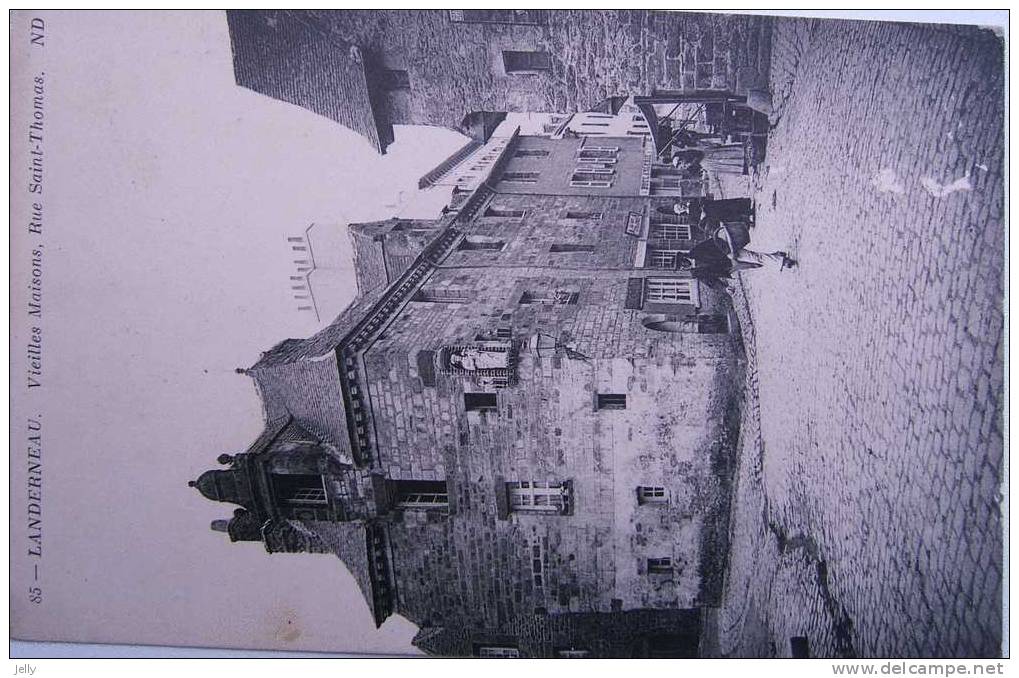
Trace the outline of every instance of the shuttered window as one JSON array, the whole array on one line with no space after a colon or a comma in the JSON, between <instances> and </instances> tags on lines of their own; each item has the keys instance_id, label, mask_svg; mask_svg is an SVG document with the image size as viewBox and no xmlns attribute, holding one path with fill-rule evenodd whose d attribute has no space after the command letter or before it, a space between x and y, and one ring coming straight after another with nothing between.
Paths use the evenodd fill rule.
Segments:
<instances>
[{"instance_id":1,"label":"shuttered window","mask_svg":"<svg viewBox=\"0 0 1019 678\"><path fill-rule=\"evenodd\" d=\"M503 51L504 68L506 73L545 71L551 69L551 61L549 53L542 51Z\"/></svg>"}]
</instances>

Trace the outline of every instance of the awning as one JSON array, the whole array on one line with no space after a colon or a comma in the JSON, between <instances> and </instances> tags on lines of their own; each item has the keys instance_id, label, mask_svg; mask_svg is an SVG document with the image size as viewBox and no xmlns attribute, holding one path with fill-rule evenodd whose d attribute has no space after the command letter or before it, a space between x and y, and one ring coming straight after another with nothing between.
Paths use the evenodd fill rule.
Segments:
<instances>
[{"instance_id":1,"label":"awning","mask_svg":"<svg viewBox=\"0 0 1019 678\"><path fill-rule=\"evenodd\" d=\"M746 97L719 90L692 90L687 92L670 90L661 90L647 96L634 96L633 102L641 112L646 121L653 140L656 156L660 157L672 142L673 132L670 127L662 124L671 118L671 113L664 118L660 119L654 107L658 105L674 105L673 112L682 104L693 104L726 103L745 104Z\"/></svg>"}]
</instances>

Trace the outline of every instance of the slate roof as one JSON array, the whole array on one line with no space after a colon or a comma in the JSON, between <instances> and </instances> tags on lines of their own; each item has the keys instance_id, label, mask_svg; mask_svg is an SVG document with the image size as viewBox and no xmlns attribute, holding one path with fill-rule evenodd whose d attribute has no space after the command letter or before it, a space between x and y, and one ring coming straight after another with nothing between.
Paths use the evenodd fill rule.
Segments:
<instances>
[{"instance_id":1,"label":"slate roof","mask_svg":"<svg viewBox=\"0 0 1019 678\"><path fill-rule=\"evenodd\" d=\"M237 84L264 95L305 108L345 126L366 138L382 154L394 138L393 126L377 113L372 100L364 55L359 47L341 38L321 23L312 13L286 11L247 11L231 10L226 12L231 42L235 80Z\"/></svg>"},{"instance_id":2,"label":"slate roof","mask_svg":"<svg viewBox=\"0 0 1019 678\"><path fill-rule=\"evenodd\" d=\"M418 188L423 190L435 185L447 175L450 171L458 166L465 160L484 145L484 142L475 138L471 138L462 146L419 179Z\"/></svg>"},{"instance_id":3,"label":"slate roof","mask_svg":"<svg viewBox=\"0 0 1019 678\"><path fill-rule=\"evenodd\" d=\"M321 441L334 445L341 462L350 464L354 463L338 367L335 357L335 349L352 328L366 315L383 292L384 288L372 294L359 297L331 324L310 338L284 340L262 355L258 362L247 371L254 379L263 404L264 417L268 422L291 416L295 423Z\"/></svg>"},{"instance_id":4,"label":"slate roof","mask_svg":"<svg viewBox=\"0 0 1019 678\"><path fill-rule=\"evenodd\" d=\"M357 296L345 310L328 326L306 339L286 339L264 353L249 371L300 360L318 358L334 350L347 333L368 313L385 292L385 287L366 294Z\"/></svg>"},{"instance_id":5,"label":"slate roof","mask_svg":"<svg viewBox=\"0 0 1019 678\"><path fill-rule=\"evenodd\" d=\"M372 608L373 592L369 571L366 528L362 522L340 522L334 523L316 522L310 529L321 538L344 564L353 576L369 607Z\"/></svg>"}]
</instances>

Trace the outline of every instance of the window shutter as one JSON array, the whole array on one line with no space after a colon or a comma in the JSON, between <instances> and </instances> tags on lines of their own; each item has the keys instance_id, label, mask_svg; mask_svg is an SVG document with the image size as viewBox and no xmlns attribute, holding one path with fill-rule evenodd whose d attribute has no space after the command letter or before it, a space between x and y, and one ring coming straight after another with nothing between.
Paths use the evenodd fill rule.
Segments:
<instances>
[{"instance_id":1,"label":"window shutter","mask_svg":"<svg viewBox=\"0 0 1019 678\"><path fill-rule=\"evenodd\" d=\"M631 278L628 280L626 297L624 308L638 310L643 308L643 298L644 282L643 278Z\"/></svg>"},{"instance_id":2,"label":"window shutter","mask_svg":"<svg viewBox=\"0 0 1019 678\"><path fill-rule=\"evenodd\" d=\"M435 370L434 351L419 351L416 357L418 372L424 386L429 387L434 387L436 383Z\"/></svg>"}]
</instances>

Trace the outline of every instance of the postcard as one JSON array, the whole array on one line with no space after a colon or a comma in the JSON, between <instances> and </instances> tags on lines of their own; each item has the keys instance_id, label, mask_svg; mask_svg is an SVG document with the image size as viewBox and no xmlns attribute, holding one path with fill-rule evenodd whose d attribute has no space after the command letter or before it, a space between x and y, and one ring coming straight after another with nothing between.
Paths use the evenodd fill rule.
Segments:
<instances>
[{"instance_id":1,"label":"postcard","mask_svg":"<svg viewBox=\"0 0 1019 678\"><path fill-rule=\"evenodd\" d=\"M638 10L457 9L445 10L14 11L11 16L11 633L14 639L485 658L997 658L1007 655L1004 486L1005 48L1004 27Z\"/></svg>"}]
</instances>

